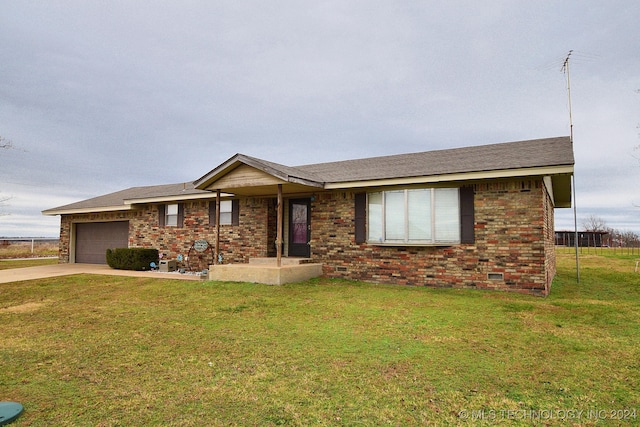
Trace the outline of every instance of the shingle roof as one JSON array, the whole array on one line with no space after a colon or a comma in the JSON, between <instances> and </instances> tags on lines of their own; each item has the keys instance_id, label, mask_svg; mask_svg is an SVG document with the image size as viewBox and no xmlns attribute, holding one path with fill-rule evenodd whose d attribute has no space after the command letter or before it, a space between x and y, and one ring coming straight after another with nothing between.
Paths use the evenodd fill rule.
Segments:
<instances>
[{"instance_id":1,"label":"shingle roof","mask_svg":"<svg viewBox=\"0 0 640 427\"><path fill-rule=\"evenodd\" d=\"M183 198L187 200L196 196L206 195L214 197L209 191L195 189L192 182L183 183L149 186L132 187L127 189L66 205L43 211L44 214L55 214L59 211L90 210L98 208L113 208L117 207L126 208L125 201L134 201L138 199L161 198L165 197L174 198L177 200Z\"/></svg>"},{"instance_id":2,"label":"shingle roof","mask_svg":"<svg viewBox=\"0 0 640 427\"><path fill-rule=\"evenodd\" d=\"M167 198L175 200L183 200L212 195L210 191L196 189L197 183L202 183L235 162L247 164L286 180L302 180L319 185L333 183L343 183L401 178L432 176L464 173L560 166L569 166L574 164L573 146L569 137L550 138L413 153L306 165L292 167L240 154L236 155L221 165L193 183L181 183L153 186L135 187L44 211L43 214L54 215L62 212L107 209L127 208L126 201Z\"/></svg>"},{"instance_id":3,"label":"shingle roof","mask_svg":"<svg viewBox=\"0 0 640 427\"><path fill-rule=\"evenodd\" d=\"M334 183L409 177L428 176L474 172L568 165L574 165L573 147L569 137L552 138L532 140L414 153L307 165L295 167L301 171L319 176L327 183Z\"/></svg>"}]
</instances>

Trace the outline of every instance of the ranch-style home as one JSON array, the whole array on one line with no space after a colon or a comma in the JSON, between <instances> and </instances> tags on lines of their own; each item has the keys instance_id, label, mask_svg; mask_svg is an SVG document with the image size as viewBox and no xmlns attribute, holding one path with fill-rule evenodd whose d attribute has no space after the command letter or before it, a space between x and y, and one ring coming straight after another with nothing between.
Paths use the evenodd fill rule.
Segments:
<instances>
[{"instance_id":1,"label":"ranch-style home","mask_svg":"<svg viewBox=\"0 0 640 427\"><path fill-rule=\"evenodd\" d=\"M60 215L60 263L105 263L105 249L119 247L157 248L166 260L175 260L186 269L209 268L209 277L216 280L243 280L261 282L262 277L293 265L309 266L314 275L379 283L424 286L507 290L547 296L556 270L554 243L554 209L571 207L571 180L574 170L573 146L569 137L558 137L290 167L238 153L193 182L132 188L44 211L44 215Z\"/></svg>"}]
</instances>

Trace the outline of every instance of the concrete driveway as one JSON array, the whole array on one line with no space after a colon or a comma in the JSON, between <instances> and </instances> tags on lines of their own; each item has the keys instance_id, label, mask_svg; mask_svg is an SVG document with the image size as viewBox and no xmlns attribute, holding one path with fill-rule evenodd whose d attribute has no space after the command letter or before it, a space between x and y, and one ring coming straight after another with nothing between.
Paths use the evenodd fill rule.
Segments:
<instances>
[{"instance_id":1,"label":"concrete driveway","mask_svg":"<svg viewBox=\"0 0 640 427\"><path fill-rule=\"evenodd\" d=\"M0 283L14 282L78 274L93 274L119 276L142 277L158 278L163 279L188 280L201 281L200 276L193 274L189 274L152 272L145 272L121 270L115 270L106 265L96 264L56 264L50 265L11 269L0 270Z\"/></svg>"}]
</instances>

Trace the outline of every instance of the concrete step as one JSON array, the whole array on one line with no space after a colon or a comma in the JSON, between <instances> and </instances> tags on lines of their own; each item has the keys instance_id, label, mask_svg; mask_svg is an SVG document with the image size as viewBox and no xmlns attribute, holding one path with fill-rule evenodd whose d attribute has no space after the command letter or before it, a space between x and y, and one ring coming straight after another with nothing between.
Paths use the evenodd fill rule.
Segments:
<instances>
[{"instance_id":1,"label":"concrete step","mask_svg":"<svg viewBox=\"0 0 640 427\"><path fill-rule=\"evenodd\" d=\"M209 280L217 281L246 282L260 283L272 285L282 285L282 284L299 282L322 276L323 272L322 264L316 263L295 264L283 265L278 268L274 257L272 264L256 264L255 262L250 264L230 264L212 265L209 271Z\"/></svg>"},{"instance_id":2,"label":"concrete step","mask_svg":"<svg viewBox=\"0 0 640 427\"><path fill-rule=\"evenodd\" d=\"M281 265L296 265L309 264L314 262L309 258L287 257L281 257ZM258 258L249 258L249 264L252 265L275 266L277 263L277 258L273 257L262 257Z\"/></svg>"}]
</instances>

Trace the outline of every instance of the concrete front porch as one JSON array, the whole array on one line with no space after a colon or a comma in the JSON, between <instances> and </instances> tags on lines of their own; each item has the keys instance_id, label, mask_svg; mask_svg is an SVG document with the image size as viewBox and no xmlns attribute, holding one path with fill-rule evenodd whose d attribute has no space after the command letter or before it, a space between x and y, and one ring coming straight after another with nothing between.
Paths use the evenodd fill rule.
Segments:
<instances>
[{"instance_id":1,"label":"concrete front porch","mask_svg":"<svg viewBox=\"0 0 640 427\"><path fill-rule=\"evenodd\" d=\"M248 282L275 285L279 285L304 281L316 277L323 276L322 264L318 263L313 263L309 258L282 258L280 267L278 267L276 258L251 258L248 264L231 264L211 265L209 272L209 280L216 281Z\"/></svg>"}]
</instances>

